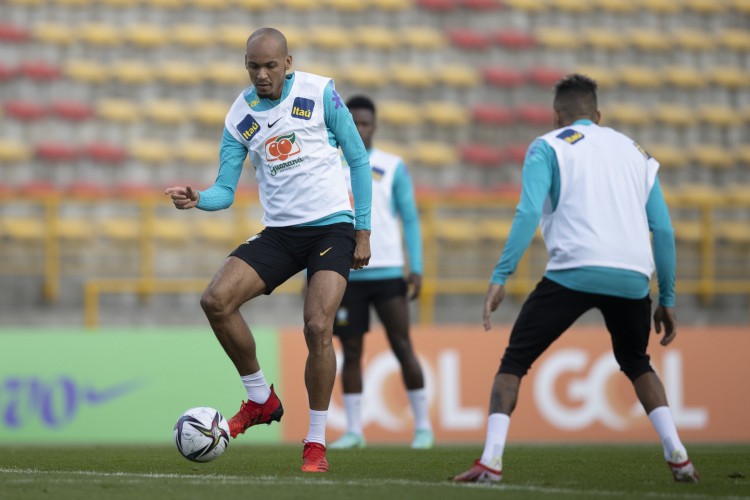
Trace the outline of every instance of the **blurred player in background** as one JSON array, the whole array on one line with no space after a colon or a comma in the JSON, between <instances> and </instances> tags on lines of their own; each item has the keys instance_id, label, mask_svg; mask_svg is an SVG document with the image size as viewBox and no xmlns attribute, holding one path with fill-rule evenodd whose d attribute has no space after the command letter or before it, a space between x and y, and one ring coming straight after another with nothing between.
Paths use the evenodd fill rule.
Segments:
<instances>
[{"instance_id":1,"label":"blurred player in background","mask_svg":"<svg viewBox=\"0 0 750 500\"><path fill-rule=\"evenodd\" d=\"M325 440L326 417L336 373L335 353L332 344L333 319L345 290L350 268L359 269L367 265L370 257L369 235L372 182L368 155L347 108L335 90L332 79L301 72L288 72L293 64L284 35L273 28L263 28L254 32L247 41L245 63L252 85L241 93L227 115L220 152L220 168L215 184L203 192L188 187L167 188L177 209L219 210L231 206L244 161L249 152L256 175L266 228L233 251L219 270L201 298L201 305L217 338L241 376L249 398L228 422L233 439L251 426L280 420L283 413L281 402L265 379L257 358L254 338L238 308L260 294L267 294L306 267L310 281L304 299L304 335L308 349L305 376L310 412L309 432L304 442L302 472L327 472ZM352 211L338 149L340 145L349 165L356 217Z\"/></svg>"},{"instance_id":2,"label":"blurred player in background","mask_svg":"<svg viewBox=\"0 0 750 500\"><path fill-rule=\"evenodd\" d=\"M536 139L528 149L523 167L522 194L507 242L490 281L484 305L484 330L491 330L490 317L505 297L505 281L514 270L540 224L550 258L543 278L525 302L514 325L492 389L484 452L471 469L453 478L458 482L494 482L502 480L502 458L511 416L516 404L521 380L536 359L586 311L597 307L603 314L618 365L633 384L637 396L662 442L665 459L676 482L697 482L699 477L678 435L662 383L653 370L646 352L650 333L651 304L648 281L656 267L660 299L653 316L657 335L664 329L663 346L670 344L676 336L674 301L675 259L674 233L657 175L659 164L633 140L612 129L598 126L600 115L597 105L596 82L582 75L570 75L557 83L553 105L557 129ZM653 252L649 234L653 235Z\"/></svg>"},{"instance_id":3,"label":"blurred player in background","mask_svg":"<svg viewBox=\"0 0 750 500\"><path fill-rule=\"evenodd\" d=\"M416 298L420 293L422 269L422 245L420 224L412 181L402 159L373 147L372 143L376 127L376 108L371 99L357 95L346 102L369 155L373 179L372 202L372 225L375 235L371 242L373 256L367 269L353 271L334 323L334 334L340 339L344 354L342 373L343 396L347 422L347 432L338 440L331 444L331 448L360 448L365 446L361 409L363 387L361 365L364 336L370 329L370 305L374 308L384 327L391 347L400 364L415 422L415 430L411 448L430 449L434 443L422 370L413 349L409 335L409 310L408 301ZM410 271L405 281L403 276L404 258L399 217L402 221Z\"/></svg>"}]
</instances>

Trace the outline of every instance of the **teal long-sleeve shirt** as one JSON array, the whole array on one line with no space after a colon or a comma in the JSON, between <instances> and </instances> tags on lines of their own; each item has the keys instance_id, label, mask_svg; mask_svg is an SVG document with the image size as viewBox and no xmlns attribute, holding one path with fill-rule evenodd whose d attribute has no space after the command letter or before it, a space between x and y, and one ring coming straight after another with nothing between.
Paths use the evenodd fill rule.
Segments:
<instances>
[{"instance_id":1,"label":"teal long-sleeve shirt","mask_svg":"<svg viewBox=\"0 0 750 500\"><path fill-rule=\"evenodd\" d=\"M393 182L392 211L400 216L403 226L404 239L408 258L410 272L421 275L423 271L421 227L412 179L404 163L400 162L396 169ZM351 270L350 275L350 281L360 281L402 278L403 271L402 267L367 267L359 270ZM379 234L373 233L372 238L378 238Z\"/></svg>"},{"instance_id":2,"label":"teal long-sleeve shirt","mask_svg":"<svg viewBox=\"0 0 750 500\"><path fill-rule=\"evenodd\" d=\"M549 196L554 210L559 199L560 189L560 179L559 168L555 151L544 141L538 138L529 147L523 165L521 198L517 208L509 236L499 261L495 268L490 281L496 284L505 284L507 279L515 270L521 257L530 243L541 218L544 201ZM645 297L649 291L649 279L641 273L620 269L592 266L545 272L545 277L573 290L636 299ZM668 307L674 307L675 259L674 233L666 204L657 178L647 200L646 209L649 226L653 236L653 245L659 291L659 304ZM573 125L589 125L593 123L589 120L578 120Z\"/></svg>"},{"instance_id":3,"label":"teal long-sleeve shirt","mask_svg":"<svg viewBox=\"0 0 750 500\"><path fill-rule=\"evenodd\" d=\"M328 133L329 143L334 147L341 148L351 170L352 191L354 196L356 218L354 222L356 230L369 230L371 214L371 179L369 157L348 109L336 91L332 81L324 90L324 117ZM220 161L219 172L213 186L199 193L198 209L212 211L227 208L232 204L244 161L248 153L246 147L232 136L225 127L220 148ZM260 111L265 111L276 106L288 96L294 81L294 73L290 73L286 77L279 101L256 97L253 87L246 91L245 98L251 108ZM349 211L335 213L318 220L303 224L307 226L316 226L348 221L352 223L353 217Z\"/></svg>"}]
</instances>

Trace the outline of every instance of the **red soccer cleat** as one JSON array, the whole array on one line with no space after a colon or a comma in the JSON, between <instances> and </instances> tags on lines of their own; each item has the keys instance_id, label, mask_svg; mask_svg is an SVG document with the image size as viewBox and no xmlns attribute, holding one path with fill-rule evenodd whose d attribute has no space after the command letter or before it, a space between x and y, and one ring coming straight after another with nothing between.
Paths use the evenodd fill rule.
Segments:
<instances>
[{"instance_id":1,"label":"red soccer cleat","mask_svg":"<svg viewBox=\"0 0 750 500\"><path fill-rule=\"evenodd\" d=\"M303 464L301 468L301 472L327 472L329 469L329 465L326 456L326 446L316 442L303 441L304 445L303 454Z\"/></svg>"},{"instance_id":2,"label":"red soccer cleat","mask_svg":"<svg viewBox=\"0 0 750 500\"><path fill-rule=\"evenodd\" d=\"M666 462L670 469L676 482L691 483L699 483L700 477L692 462L682 453L676 450L672 454L672 460Z\"/></svg>"},{"instance_id":3,"label":"red soccer cleat","mask_svg":"<svg viewBox=\"0 0 750 500\"><path fill-rule=\"evenodd\" d=\"M502 479L502 470L498 470L492 469L480 463L480 459L476 459L472 467L467 471L454 477L452 482L470 482L489 483L500 482Z\"/></svg>"},{"instance_id":4,"label":"red soccer cleat","mask_svg":"<svg viewBox=\"0 0 750 500\"><path fill-rule=\"evenodd\" d=\"M270 386L271 392L266 402L261 404L249 400L242 403L240 409L228 422L231 437L235 438L240 434L244 433L247 428L264 423L270 425L272 421L280 421L284 411L281 402L275 393L273 385Z\"/></svg>"}]
</instances>

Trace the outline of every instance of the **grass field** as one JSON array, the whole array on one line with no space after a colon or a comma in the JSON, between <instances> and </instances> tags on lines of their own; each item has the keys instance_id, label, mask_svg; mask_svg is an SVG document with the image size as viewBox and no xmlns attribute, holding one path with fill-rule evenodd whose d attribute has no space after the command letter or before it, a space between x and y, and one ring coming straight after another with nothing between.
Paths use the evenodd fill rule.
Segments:
<instances>
[{"instance_id":1,"label":"grass field","mask_svg":"<svg viewBox=\"0 0 750 500\"><path fill-rule=\"evenodd\" d=\"M350 499L454 499L623 498L689 499L714 498L750 498L750 445L692 445L689 449L703 481L696 485L674 483L656 445L623 446L523 445L508 446L505 456L505 478L501 485L454 485L447 479L468 468L481 450L479 446L465 447L442 446L430 451L418 451L397 447L372 447L362 450L329 450L331 472L324 474L301 474L301 446L230 446L224 455L212 463L196 464L183 459L172 446L114 447L56 447L0 446L0 499L216 499L220 498L263 499L322 498L327 500Z\"/></svg>"}]
</instances>

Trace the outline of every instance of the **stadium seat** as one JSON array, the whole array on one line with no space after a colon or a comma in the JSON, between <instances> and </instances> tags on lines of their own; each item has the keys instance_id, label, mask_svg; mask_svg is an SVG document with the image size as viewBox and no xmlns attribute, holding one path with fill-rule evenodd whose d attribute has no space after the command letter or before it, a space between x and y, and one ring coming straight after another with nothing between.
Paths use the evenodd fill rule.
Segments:
<instances>
[{"instance_id":1,"label":"stadium seat","mask_svg":"<svg viewBox=\"0 0 750 500\"><path fill-rule=\"evenodd\" d=\"M219 156L219 145L214 141L210 141L195 139L185 141L176 148L178 157L189 164L198 165L209 165L218 164Z\"/></svg>"},{"instance_id":2,"label":"stadium seat","mask_svg":"<svg viewBox=\"0 0 750 500\"><path fill-rule=\"evenodd\" d=\"M587 13L594 7L592 3L578 0L550 0L550 5L555 9L560 11L566 15L581 15Z\"/></svg>"},{"instance_id":3,"label":"stadium seat","mask_svg":"<svg viewBox=\"0 0 750 500\"><path fill-rule=\"evenodd\" d=\"M192 233L200 239L213 243L224 245L230 245L232 242L239 243L245 239L249 233L241 232L235 222L225 218L216 220L212 219L200 218L194 223Z\"/></svg>"},{"instance_id":4,"label":"stadium seat","mask_svg":"<svg viewBox=\"0 0 750 500\"><path fill-rule=\"evenodd\" d=\"M469 122L470 117L469 113L465 107L453 102L445 101L429 101L422 104L422 112L425 118L428 122L441 127L461 127L466 126Z\"/></svg>"},{"instance_id":5,"label":"stadium seat","mask_svg":"<svg viewBox=\"0 0 750 500\"><path fill-rule=\"evenodd\" d=\"M369 0L370 5L382 11L389 12L398 12L412 8L413 0Z\"/></svg>"},{"instance_id":6,"label":"stadium seat","mask_svg":"<svg viewBox=\"0 0 750 500\"><path fill-rule=\"evenodd\" d=\"M657 71L649 67L643 66L636 66L630 65L619 68L618 72L620 81L626 85L635 89L652 89L659 88L662 83L661 79Z\"/></svg>"},{"instance_id":7,"label":"stadium seat","mask_svg":"<svg viewBox=\"0 0 750 500\"><path fill-rule=\"evenodd\" d=\"M739 13L746 14L750 14L750 1L746 0L730 0L727 2L731 9Z\"/></svg>"},{"instance_id":8,"label":"stadium seat","mask_svg":"<svg viewBox=\"0 0 750 500\"><path fill-rule=\"evenodd\" d=\"M184 0L143 0L149 9L154 10L175 10L185 8Z\"/></svg>"},{"instance_id":9,"label":"stadium seat","mask_svg":"<svg viewBox=\"0 0 750 500\"><path fill-rule=\"evenodd\" d=\"M23 242L35 242L42 241L45 237L47 233L47 228L43 217L19 216L13 217L3 217L0 221L0 234L12 240Z\"/></svg>"},{"instance_id":10,"label":"stadium seat","mask_svg":"<svg viewBox=\"0 0 750 500\"><path fill-rule=\"evenodd\" d=\"M35 155L38 159L52 163L67 162L73 161L79 159L79 152L77 148L67 143L52 141L37 144L35 147Z\"/></svg>"},{"instance_id":11,"label":"stadium seat","mask_svg":"<svg viewBox=\"0 0 750 500\"><path fill-rule=\"evenodd\" d=\"M326 5L338 11L346 13L360 13L368 8L367 2L364 2L360 0L325 0Z\"/></svg>"},{"instance_id":12,"label":"stadium seat","mask_svg":"<svg viewBox=\"0 0 750 500\"><path fill-rule=\"evenodd\" d=\"M143 105L143 113L145 117L158 123L169 125L179 124L185 120L187 114L184 103L173 99L159 99L149 101Z\"/></svg>"},{"instance_id":13,"label":"stadium seat","mask_svg":"<svg viewBox=\"0 0 750 500\"><path fill-rule=\"evenodd\" d=\"M746 167L750 166L750 145L741 145L737 147L733 151L735 158L736 156L737 161ZM744 199L746 200L750 200L750 196ZM748 192L746 190L742 192Z\"/></svg>"},{"instance_id":14,"label":"stadium seat","mask_svg":"<svg viewBox=\"0 0 750 500\"><path fill-rule=\"evenodd\" d=\"M633 29L627 35L629 44L643 52L664 52L669 50L673 47L671 41L666 35L659 31L651 29L641 28Z\"/></svg>"},{"instance_id":15,"label":"stadium seat","mask_svg":"<svg viewBox=\"0 0 750 500\"><path fill-rule=\"evenodd\" d=\"M394 49L398 44L398 40L394 32L382 26L362 26L355 31L354 38L357 42L367 49L372 50L376 50L389 51Z\"/></svg>"},{"instance_id":16,"label":"stadium seat","mask_svg":"<svg viewBox=\"0 0 750 500\"><path fill-rule=\"evenodd\" d=\"M422 9L429 11L440 13L450 12L454 10L458 7L458 0L416 0L416 6Z\"/></svg>"},{"instance_id":17,"label":"stadium seat","mask_svg":"<svg viewBox=\"0 0 750 500\"><path fill-rule=\"evenodd\" d=\"M590 77L596 81L599 88L604 89L608 89L616 87L619 82L619 76L613 71L601 66L585 65L576 67L576 72Z\"/></svg>"},{"instance_id":18,"label":"stadium seat","mask_svg":"<svg viewBox=\"0 0 750 500\"><path fill-rule=\"evenodd\" d=\"M672 222L676 241L681 242L694 244L699 243L702 239L703 228L699 222L682 220L676 220Z\"/></svg>"},{"instance_id":19,"label":"stadium seat","mask_svg":"<svg viewBox=\"0 0 750 500\"><path fill-rule=\"evenodd\" d=\"M250 28L241 24L229 24L227 25L218 25L215 29L215 38L217 42L233 50L244 50L246 42L252 31Z\"/></svg>"},{"instance_id":20,"label":"stadium seat","mask_svg":"<svg viewBox=\"0 0 750 500\"><path fill-rule=\"evenodd\" d=\"M123 99L102 99L96 104L97 115L104 120L121 123L132 123L137 121L142 117L138 107L131 101Z\"/></svg>"},{"instance_id":21,"label":"stadium seat","mask_svg":"<svg viewBox=\"0 0 750 500\"><path fill-rule=\"evenodd\" d=\"M307 35L310 42L324 50L329 51L345 50L350 44L351 40L349 32L335 25L328 26L316 26L311 29Z\"/></svg>"},{"instance_id":22,"label":"stadium seat","mask_svg":"<svg viewBox=\"0 0 750 500\"><path fill-rule=\"evenodd\" d=\"M151 165L159 165L167 163L174 160L172 149L166 144L160 141L148 139L142 139L133 142L130 146L129 151L131 157L141 163Z\"/></svg>"},{"instance_id":23,"label":"stadium seat","mask_svg":"<svg viewBox=\"0 0 750 500\"><path fill-rule=\"evenodd\" d=\"M549 6L546 2L539 0L504 0L503 5L508 9L521 11L527 13L537 13L549 8Z\"/></svg>"},{"instance_id":24,"label":"stadium seat","mask_svg":"<svg viewBox=\"0 0 750 500\"><path fill-rule=\"evenodd\" d=\"M692 109L684 105L676 104L668 104L665 103L656 105L653 109L653 117L659 122L674 127L688 127L695 123L696 117Z\"/></svg>"},{"instance_id":25,"label":"stadium seat","mask_svg":"<svg viewBox=\"0 0 750 500\"><path fill-rule=\"evenodd\" d=\"M97 232L106 238L121 243L131 242L139 240L143 233L140 220L136 218L129 218L121 216L115 216L111 217L105 217L98 221L97 226Z\"/></svg>"},{"instance_id":26,"label":"stadium seat","mask_svg":"<svg viewBox=\"0 0 750 500\"><path fill-rule=\"evenodd\" d=\"M733 90L750 87L750 73L734 66L714 66L708 70L708 79L717 85Z\"/></svg>"},{"instance_id":27,"label":"stadium seat","mask_svg":"<svg viewBox=\"0 0 750 500\"><path fill-rule=\"evenodd\" d=\"M547 104L524 104L516 107L514 113L520 122L525 123L532 126L549 127L553 126L553 111L551 106Z\"/></svg>"},{"instance_id":28,"label":"stadium seat","mask_svg":"<svg viewBox=\"0 0 750 500\"><path fill-rule=\"evenodd\" d=\"M524 163L525 158L528 147L528 144L512 144L502 148L502 152L505 162L507 163L520 165Z\"/></svg>"},{"instance_id":29,"label":"stadium seat","mask_svg":"<svg viewBox=\"0 0 750 500\"><path fill-rule=\"evenodd\" d=\"M187 221L173 217L158 217L154 219L152 228L153 232L153 237L157 240L168 244L175 245L185 243L193 235L192 226Z\"/></svg>"},{"instance_id":30,"label":"stadium seat","mask_svg":"<svg viewBox=\"0 0 750 500\"><path fill-rule=\"evenodd\" d=\"M525 79L529 83L543 87L551 88L568 73L562 69L540 66L533 66L535 67L528 68L525 73Z\"/></svg>"},{"instance_id":31,"label":"stadium seat","mask_svg":"<svg viewBox=\"0 0 750 500\"><path fill-rule=\"evenodd\" d=\"M72 80L88 84L101 84L109 80L109 73L106 67L97 61L77 59L70 59L65 62L65 73Z\"/></svg>"},{"instance_id":32,"label":"stadium seat","mask_svg":"<svg viewBox=\"0 0 750 500\"><path fill-rule=\"evenodd\" d=\"M583 39L591 48L596 49L610 51L619 51L627 47L627 41L619 31L606 28L596 28L589 28L584 31L583 35Z\"/></svg>"},{"instance_id":33,"label":"stadium seat","mask_svg":"<svg viewBox=\"0 0 750 500\"><path fill-rule=\"evenodd\" d=\"M481 83L481 76L474 66L468 66L457 64L442 64L436 69L435 76L438 82L450 87L465 89L476 87Z\"/></svg>"},{"instance_id":34,"label":"stadium seat","mask_svg":"<svg viewBox=\"0 0 750 500\"><path fill-rule=\"evenodd\" d=\"M508 50L524 50L534 48L536 45L536 39L532 33L514 29L502 29L492 34L492 37L495 43Z\"/></svg>"},{"instance_id":35,"label":"stadium seat","mask_svg":"<svg viewBox=\"0 0 750 500\"><path fill-rule=\"evenodd\" d=\"M200 83L203 78L203 74L196 70L195 66L186 62L178 61L164 61L155 69L159 78L169 84L178 86L185 85L194 85Z\"/></svg>"},{"instance_id":36,"label":"stadium seat","mask_svg":"<svg viewBox=\"0 0 750 500\"><path fill-rule=\"evenodd\" d=\"M255 13L259 11L263 11L269 9L271 6L271 4L265 0L233 0L236 5L241 8L250 11L250 13ZM246 39L249 35L249 31L245 37Z\"/></svg>"},{"instance_id":37,"label":"stadium seat","mask_svg":"<svg viewBox=\"0 0 750 500\"><path fill-rule=\"evenodd\" d=\"M323 76L333 79L337 83L346 79L345 75L340 73L341 69L340 67L335 67L329 64L310 61L306 61L295 66L296 68L301 71L307 72ZM246 81L249 81L247 75L245 76ZM374 70L374 68L370 68L368 69Z\"/></svg>"},{"instance_id":38,"label":"stadium seat","mask_svg":"<svg viewBox=\"0 0 750 500\"><path fill-rule=\"evenodd\" d=\"M467 51L486 51L492 44L492 40L490 36L486 34L478 32L476 30L468 28L454 28L446 32L447 39L456 47L459 49Z\"/></svg>"},{"instance_id":39,"label":"stadium seat","mask_svg":"<svg viewBox=\"0 0 750 500\"><path fill-rule=\"evenodd\" d=\"M119 28L115 25L104 23L86 23L76 29L79 39L92 46L113 47L122 44L122 39Z\"/></svg>"},{"instance_id":40,"label":"stadium seat","mask_svg":"<svg viewBox=\"0 0 750 500\"><path fill-rule=\"evenodd\" d=\"M7 64L1 61L0 62L0 83L6 82L15 79L18 73L17 71L17 67L14 65Z\"/></svg>"},{"instance_id":41,"label":"stadium seat","mask_svg":"<svg viewBox=\"0 0 750 500\"><path fill-rule=\"evenodd\" d=\"M67 24L48 22L35 24L32 29L34 38L42 43L66 46L72 44L75 40L75 30Z\"/></svg>"},{"instance_id":42,"label":"stadium seat","mask_svg":"<svg viewBox=\"0 0 750 500\"><path fill-rule=\"evenodd\" d=\"M40 119L47 115L47 110L45 106L32 101L18 99L10 101L3 102L3 110L5 115L18 121L25 122L31 122Z\"/></svg>"},{"instance_id":43,"label":"stadium seat","mask_svg":"<svg viewBox=\"0 0 750 500\"><path fill-rule=\"evenodd\" d=\"M4 138L0 138L0 164L9 164L22 163L30 159L32 152L28 145L18 141Z\"/></svg>"},{"instance_id":44,"label":"stadium seat","mask_svg":"<svg viewBox=\"0 0 750 500\"><path fill-rule=\"evenodd\" d=\"M702 15L708 16L724 12L727 8L724 2L713 0L683 0L684 6L688 9Z\"/></svg>"},{"instance_id":45,"label":"stadium seat","mask_svg":"<svg viewBox=\"0 0 750 500\"><path fill-rule=\"evenodd\" d=\"M58 79L61 75L61 68L55 64L48 63L43 61L24 61L19 64L18 69L18 74L21 76L37 82L50 82Z\"/></svg>"},{"instance_id":46,"label":"stadium seat","mask_svg":"<svg viewBox=\"0 0 750 500\"><path fill-rule=\"evenodd\" d=\"M489 12L499 9L502 5L500 0L459 0L460 7L470 10L482 13Z\"/></svg>"},{"instance_id":47,"label":"stadium seat","mask_svg":"<svg viewBox=\"0 0 750 500\"><path fill-rule=\"evenodd\" d=\"M110 70L116 82L127 85L144 85L152 83L155 78L153 69L140 60L119 60L114 62Z\"/></svg>"},{"instance_id":48,"label":"stadium seat","mask_svg":"<svg viewBox=\"0 0 750 500\"><path fill-rule=\"evenodd\" d=\"M393 82L403 87L411 89L421 90L429 88L433 86L435 82L431 75L422 68L409 64L395 64L387 70Z\"/></svg>"},{"instance_id":49,"label":"stadium seat","mask_svg":"<svg viewBox=\"0 0 750 500\"><path fill-rule=\"evenodd\" d=\"M378 107L378 113L379 119L385 124L393 126L400 126L400 127L417 125L421 123L423 118L421 113L419 107L406 101L394 101L390 100L381 102Z\"/></svg>"},{"instance_id":50,"label":"stadium seat","mask_svg":"<svg viewBox=\"0 0 750 500\"><path fill-rule=\"evenodd\" d=\"M23 26L7 22L0 22L0 42L11 44L18 44L27 42L31 37L29 30Z\"/></svg>"},{"instance_id":51,"label":"stadium seat","mask_svg":"<svg viewBox=\"0 0 750 500\"><path fill-rule=\"evenodd\" d=\"M359 87L370 88L374 88L381 87L390 81L388 76L381 68L374 66L370 66L362 64L352 64L345 68L342 76L344 80Z\"/></svg>"},{"instance_id":52,"label":"stadium seat","mask_svg":"<svg viewBox=\"0 0 750 500\"><path fill-rule=\"evenodd\" d=\"M280 3L289 10L301 12L307 12L311 10L315 10L319 8L320 4L316 2L310 2L306 0L281 0Z\"/></svg>"},{"instance_id":53,"label":"stadium seat","mask_svg":"<svg viewBox=\"0 0 750 500\"><path fill-rule=\"evenodd\" d=\"M501 66L492 66L483 68L482 72L485 82L491 86L495 87L508 88L521 87L525 82L524 76L521 71L514 68Z\"/></svg>"},{"instance_id":54,"label":"stadium seat","mask_svg":"<svg viewBox=\"0 0 750 500\"><path fill-rule=\"evenodd\" d=\"M679 12L682 8L681 3L673 0L639 0L635 2L641 9L658 14L674 14Z\"/></svg>"},{"instance_id":55,"label":"stadium seat","mask_svg":"<svg viewBox=\"0 0 750 500\"><path fill-rule=\"evenodd\" d=\"M509 125L513 123L514 117L512 110L505 106L499 104L487 103L482 103L472 107L471 112L471 116L474 122L481 125Z\"/></svg>"},{"instance_id":56,"label":"stadium seat","mask_svg":"<svg viewBox=\"0 0 750 500\"><path fill-rule=\"evenodd\" d=\"M733 154L722 147L714 144L699 144L691 147L690 152L691 159L699 166L715 169L725 169L733 167L735 163Z\"/></svg>"},{"instance_id":57,"label":"stadium seat","mask_svg":"<svg viewBox=\"0 0 750 500\"><path fill-rule=\"evenodd\" d=\"M230 3L225 0L188 0L191 4L199 9L213 11L220 11L225 10L230 7Z\"/></svg>"},{"instance_id":58,"label":"stadium seat","mask_svg":"<svg viewBox=\"0 0 750 500\"><path fill-rule=\"evenodd\" d=\"M226 102L219 100L198 100L192 104L191 114L193 118L202 125L211 126L221 126L224 124L226 116L229 110L229 106Z\"/></svg>"},{"instance_id":59,"label":"stadium seat","mask_svg":"<svg viewBox=\"0 0 750 500\"><path fill-rule=\"evenodd\" d=\"M384 151L395 155L401 157L404 162L408 165L411 160L411 152L410 148L400 143L388 141L376 140L375 143L375 147Z\"/></svg>"},{"instance_id":60,"label":"stadium seat","mask_svg":"<svg viewBox=\"0 0 750 500\"><path fill-rule=\"evenodd\" d=\"M595 3L596 7L606 12L617 14L628 14L634 12L638 7L635 3L629 0L596 0Z\"/></svg>"},{"instance_id":61,"label":"stadium seat","mask_svg":"<svg viewBox=\"0 0 750 500\"><path fill-rule=\"evenodd\" d=\"M50 103L49 107L53 116L57 117L70 122L79 122L87 120L94 116L94 110L90 103L72 100L59 100Z\"/></svg>"},{"instance_id":62,"label":"stadium seat","mask_svg":"<svg viewBox=\"0 0 750 500\"><path fill-rule=\"evenodd\" d=\"M744 53L750 51L750 34L746 29L731 28L720 30L717 35L719 44L731 50Z\"/></svg>"},{"instance_id":63,"label":"stadium seat","mask_svg":"<svg viewBox=\"0 0 750 500\"><path fill-rule=\"evenodd\" d=\"M434 167L438 168L455 166L458 161L458 155L455 149L443 142L431 141L425 141L423 142L417 142L413 145L411 157L412 161L421 165L429 167Z\"/></svg>"},{"instance_id":64,"label":"stadium seat","mask_svg":"<svg viewBox=\"0 0 750 500\"><path fill-rule=\"evenodd\" d=\"M169 28L170 38L172 42L185 47L193 49L197 49L209 47L213 44L215 31L199 24L180 24Z\"/></svg>"},{"instance_id":65,"label":"stadium seat","mask_svg":"<svg viewBox=\"0 0 750 500\"><path fill-rule=\"evenodd\" d=\"M89 159L93 162L98 164L113 165L118 165L124 162L127 158L127 151L119 145L101 142L91 144L81 148L80 152L83 157Z\"/></svg>"},{"instance_id":66,"label":"stadium seat","mask_svg":"<svg viewBox=\"0 0 750 500\"><path fill-rule=\"evenodd\" d=\"M681 28L671 33L671 36L674 42L675 46L684 50L699 52L706 51L713 51L716 47L716 43L715 38L704 31L695 29L685 28Z\"/></svg>"},{"instance_id":67,"label":"stadium seat","mask_svg":"<svg viewBox=\"0 0 750 500\"><path fill-rule=\"evenodd\" d=\"M661 69L662 81L665 83L681 89L695 89L704 87L709 83L703 72L691 66L668 66Z\"/></svg>"},{"instance_id":68,"label":"stadium seat","mask_svg":"<svg viewBox=\"0 0 750 500\"><path fill-rule=\"evenodd\" d=\"M714 233L717 239L735 244L746 245L750 244L750 224L746 221L722 221L717 223Z\"/></svg>"},{"instance_id":69,"label":"stadium seat","mask_svg":"<svg viewBox=\"0 0 750 500\"><path fill-rule=\"evenodd\" d=\"M135 24L127 27L124 32L124 39L135 47L144 48L156 48L165 45L168 41L168 37L164 30L161 26L152 24Z\"/></svg>"},{"instance_id":70,"label":"stadium seat","mask_svg":"<svg viewBox=\"0 0 750 500\"><path fill-rule=\"evenodd\" d=\"M462 144L459 148L459 153L461 161L468 164L483 167L499 167L503 162L505 158L502 149L487 144L475 143Z\"/></svg>"},{"instance_id":71,"label":"stadium seat","mask_svg":"<svg viewBox=\"0 0 750 500\"><path fill-rule=\"evenodd\" d=\"M687 167L689 163L687 154L683 149L667 144L651 144L646 147L647 152L660 163L663 168L682 168Z\"/></svg>"},{"instance_id":72,"label":"stadium seat","mask_svg":"<svg viewBox=\"0 0 750 500\"><path fill-rule=\"evenodd\" d=\"M214 61L204 66L205 74L208 81L218 85L225 85L239 88L245 86L249 85L250 82L248 74L241 64L233 62Z\"/></svg>"},{"instance_id":73,"label":"stadium seat","mask_svg":"<svg viewBox=\"0 0 750 500\"><path fill-rule=\"evenodd\" d=\"M537 28L534 33L535 38L538 45L548 49L565 51L570 50L572 51L584 48L584 44L581 41L579 35L575 32L559 27L549 26Z\"/></svg>"},{"instance_id":74,"label":"stadium seat","mask_svg":"<svg viewBox=\"0 0 750 500\"><path fill-rule=\"evenodd\" d=\"M716 188L709 184L687 184L680 187L680 188L675 194L679 200L692 206L711 205L715 204L722 196L722 194L716 190Z\"/></svg>"},{"instance_id":75,"label":"stadium seat","mask_svg":"<svg viewBox=\"0 0 750 500\"><path fill-rule=\"evenodd\" d=\"M739 126L742 122L742 117L734 108L723 105L711 105L707 104L699 107L697 114L700 120L714 127L728 127Z\"/></svg>"},{"instance_id":76,"label":"stadium seat","mask_svg":"<svg viewBox=\"0 0 750 500\"><path fill-rule=\"evenodd\" d=\"M610 103L602 111L602 119L608 123L612 122L618 124L632 126L640 126L647 125L651 120L649 110L637 104L628 102Z\"/></svg>"},{"instance_id":77,"label":"stadium seat","mask_svg":"<svg viewBox=\"0 0 750 500\"><path fill-rule=\"evenodd\" d=\"M743 206L747 206L747 204L750 199L750 185L744 184L733 184L724 189L722 194L725 199L732 204ZM746 151L747 159L745 160L745 164L750 164L750 151Z\"/></svg>"},{"instance_id":78,"label":"stadium seat","mask_svg":"<svg viewBox=\"0 0 750 500\"><path fill-rule=\"evenodd\" d=\"M403 28L398 35L399 39L403 41L407 46L417 50L438 50L445 46L447 42L445 37L439 30L424 26Z\"/></svg>"}]
</instances>

